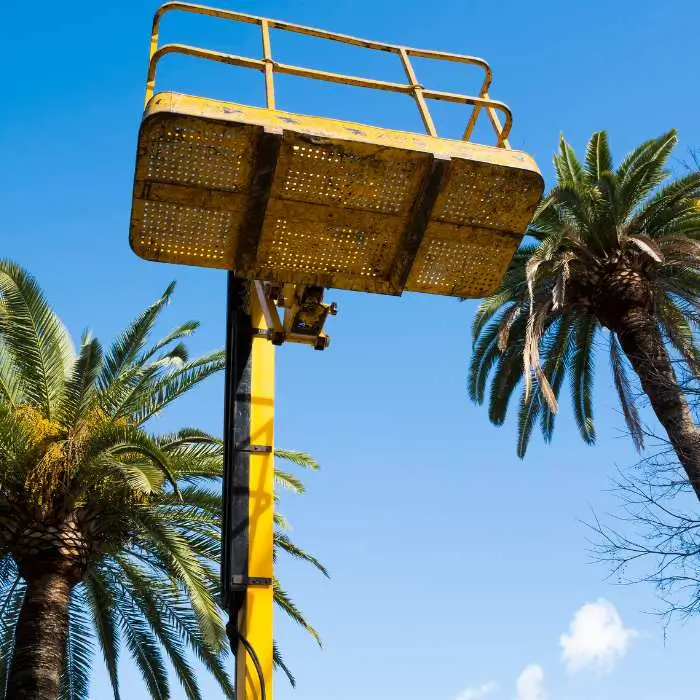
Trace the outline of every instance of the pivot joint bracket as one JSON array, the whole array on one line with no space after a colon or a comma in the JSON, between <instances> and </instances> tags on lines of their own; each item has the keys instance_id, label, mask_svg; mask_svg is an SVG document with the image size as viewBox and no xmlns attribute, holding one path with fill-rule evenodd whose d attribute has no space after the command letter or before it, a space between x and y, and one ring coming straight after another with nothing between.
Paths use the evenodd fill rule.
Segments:
<instances>
[{"instance_id":1,"label":"pivot joint bracket","mask_svg":"<svg viewBox=\"0 0 700 700\"><path fill-rule=\"evenodd\" d=\"M254 334L259 337L264 337L275 345L281 345L285 342L292 342L310 345L317 350L324 350L330 345L330 339L323 329L328 316L337 314L337 303L327 304L323 302L324 289L320 286L287 284L281 285L259 281L254 281L255 290L265 318L267 329L259 328L254 329ZM279 308L283 308L283 318L280 317Z\"/></svg>"}]
</instances>

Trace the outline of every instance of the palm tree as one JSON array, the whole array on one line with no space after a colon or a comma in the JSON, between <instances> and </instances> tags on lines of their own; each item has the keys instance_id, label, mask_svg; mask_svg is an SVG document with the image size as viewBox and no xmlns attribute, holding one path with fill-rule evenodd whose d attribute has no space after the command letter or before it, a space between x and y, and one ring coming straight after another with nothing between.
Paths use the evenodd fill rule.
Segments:
<instances>
[{"instance_id":1,"label":"palm tree","mask_svg":"<svg viewBox=\"0 0 700 700\"><path fill-rule=\"evenodd\" d=\"M480 304L473 326L473 356L470 369L469 395L476 402L483 403L490 379L489 417L496 425L504 422L511 395L523 380L518 419L518 455L524 456L534 426L539 423L546 441L551 439L559 394L567 378L580 434L588 444L595 441L591 392L598 339L606 332L613 377L626 422L638 449L644 442L628 366L635 372L655 414L665 430L693 488L700 499L700 437L672 365L677 360L697 374L699 355L694 333L697 326L700 288L700 174L695 172L670 182L666 165L677 139L675 130L637 146L614 170L606 132L595 133L588 143L583 164L563 137L554 160L557 182L537 210L526 242L517 252L499 290Z\"/></svg>"},{"instance_id":2,"label":"palm tree","mask_svg":"<svg viewBox=\"0 0 700 700\"><path fill-rule=\"evenodd\" d=\"M117 667L120 649L126 646L153 698L169 698L165 658L172 664L188 698L201 698L188 649L211 671L225 693L232 695L223 623L216 599L221 499L216 487L222 472L222 442L190 427L171 435L154 435L147 429L148 420L201 381L222 369L225 359L220 351L190 361L183 339L198 327L193 321L182 325L154 344L147 343L154 323L174 292L172 284L158 301L138 316L105 354L97 340L85 335L76 356L69 335L31 277L12 262L0 261L0 689L12 700L79 700L86 698L94 648L100 646L112 682L115 698L119 698ZM283 517L277 515L276 548L306 560L326 574L320 563L288 540ZM275 580L276 603L318 639L317 635ZM277 471L278 482L300 492L302 486L292 473ZM312 468L316 464L302 453L278 452L278 456Z\"/></svg>"}]
</instances>

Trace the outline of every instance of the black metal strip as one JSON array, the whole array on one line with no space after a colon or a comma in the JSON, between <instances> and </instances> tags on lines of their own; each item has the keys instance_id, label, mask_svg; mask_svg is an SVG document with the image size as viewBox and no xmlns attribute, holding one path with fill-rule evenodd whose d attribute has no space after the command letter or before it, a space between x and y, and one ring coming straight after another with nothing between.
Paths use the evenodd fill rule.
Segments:
<instances>
[{"instance_id":1,"label":"black metal strip","mask_svg":"<svg viewBox=\"0 0 700 700\"><path fill-rule=\"evenodd\" d=\"M273 581L272 578L264 577L245 577L238 575L234 575L231 580L231 584L234 589L242 591L249 587L267 587L272 586Z\"/></svg>"},{"instance_id":2,"label":"black metal strip","mask_svg":"<svg viewBox=\"0 0 700 700\"><path fill-rule=\"evenodd\" d=\"M222 604L236 617L240 603L240 595L236 595L232 585L233 576L248 578L249 517L249 451L240 447L250 445L251 380L253 328L246 301L247 291L245 281L228 272L227 304L224 427L224 467L223 490L221 580Z\"/></svg>"},{"instance_id":3,"label":"black metal strip","mask_svg":"<svg viewBox=\"0 0 700 700\"><path fill-rule=\"evenodd\" d=\"M247 210L240 231L234 269L242 272L250 270L256 266L257 251L265 218L265 214L271 191L282 142L282 130L276 130L265 128L259 137L253 165L253 174L248 196Z\"/></svg>"},{"instance_id":4,"label":"black metal strip","mask_svg":"<svg viewBox=\"0 0 700 700\"><path fill-rule=\"evenodd\" d=\"M408 279L415 259L431 218L434 206L451 163L449 157L434 156L431 162L430 168L423 182L411 212L408 225L399 244L394 262L389 276L396 293L400 294L404 289Z\"/></svg>"}]
</instances>

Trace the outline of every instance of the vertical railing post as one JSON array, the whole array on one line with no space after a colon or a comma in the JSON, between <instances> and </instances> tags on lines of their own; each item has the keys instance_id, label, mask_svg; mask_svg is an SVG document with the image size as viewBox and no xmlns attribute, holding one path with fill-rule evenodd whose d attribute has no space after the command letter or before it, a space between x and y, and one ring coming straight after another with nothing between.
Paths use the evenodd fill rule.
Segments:
<instances>
[{"instance_id":1,"label":"vertical railing post","mask_svg":"<svg viewBox=\"0 0 700 700\"><path fill-rule=\"evenodd\" d=\"M404 69L410 85L413 91L413 95L418 106L423 123L427 133L432 136L437 136L437 132L425 100L423 93L423 86L418 81L407 51L402 47L399 51Z\"/></svg>"},{"instance_id":2,"label":"vertical railing post","mask_svg":"<svg viewBox=\"0 0 700 700\"><path fill-rule=\"evenodd\" d=\"M489 106L487 109L487 113L490 121L496 133L497 139L497 145L506 149L510 148L508 140L503 137L503 127L496 111L493 107ZM486 94L484 98L488 99L488 94Z\"/></svg>"},{"instance_id":3,"label":"vertical railing post","mask_svg":"<svg viewBox=\"0 0 700 700\"><path fill-rule=\"evenodd\" d=\"M487 113L491 124L496 134L498 147L510 148L508 140L503 138L503 125L501 124L495 109L491 107L487 107ZM471 115L464 132L463 140L470 141L482 108L481 104L477 104L473 107ZM479 95L482 99L489 100L488 90L491 80L490 74L487 74L482 85Z\"/></svg>"},{"instance_id":4,"label":"vertical railing post","mask_svg":"<svg viewBox=\"0 0 700 700\"><path fill-rule=\"evenodd\" d=\"M478 119L482 105L477 104L473 106L471 114L463 135L463 140L468 141L470 140ZM483 82L482 87L478 95L483 98L487 93L490 82L490 75L487 74Z\"/></svg>"},{"instance_id":5,"label":"vertical railing post","mask_svg":"<svg viewBox=\"0 0 700 700\"><path fill-rule=\"evenodd\" d=\"M146 87L145 102L146 107L154 93L155 85L155 66L153 65L154 57L158 49L159 37L159 29L162 12L162 8L159 8L155 14L153 19L149 52L148 71Z\"/></svg>"},{"instance_id":6,"label":"vertical railing post","mask_svg":"<svg viewBox=\"0 0 700 700\"><path fill-rule=\"evenodd\" d=\"M263 53L265 83L266 101L266 107L269 109L275 109L274 78L274 63L272 57L269 28L269 23L267 19L262 19L260 26L261 26Z\"/></svg>"}]
</instances>

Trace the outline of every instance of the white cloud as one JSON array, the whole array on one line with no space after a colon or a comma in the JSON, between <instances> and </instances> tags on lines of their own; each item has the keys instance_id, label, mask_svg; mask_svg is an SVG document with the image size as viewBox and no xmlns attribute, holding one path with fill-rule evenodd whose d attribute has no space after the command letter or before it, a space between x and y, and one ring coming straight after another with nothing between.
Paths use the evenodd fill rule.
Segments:
<instances>
[{"instance_id":1,"label":"white cloud","mask_svg":"<svg viewBox=\"0 0 700 700\"><path fill-rule=\"evenodd\" d=\"M464 690L457 696L456 700L480 700L492 694L498 690L498 685L494 682L490 682L480 685L482 686L469 687Z\"/></svg>"},{"instance_id":2,"label":"white cloud","mask_svg":"<svg viewBox=\"0 0 700 700\"><path fill-rule=\"evenodd\" d=\"M536 664L529 664L521 673L516 682L517 694L517 700L545 700L546 696L543 685L544 679L544 673L542 667Z\"/></svg>"},{"instance_id":3,"label":"white cloud","mask_svg":"<svg viewBox=\"0 0 700 700\"><path fill-rule=\"evenodd\" d=\"M626 654L631 640L637 636L637 631L625 627L617 610L611 602L601 598L594 602L583 605L574 615L570 623L568 634L564 634L559 638L562 649L562 658L570 672L574 673L588 667L593 667L602 672L609 672L617 660Z\"/></svg>"}]
</instances>

